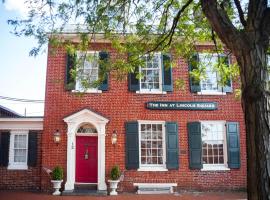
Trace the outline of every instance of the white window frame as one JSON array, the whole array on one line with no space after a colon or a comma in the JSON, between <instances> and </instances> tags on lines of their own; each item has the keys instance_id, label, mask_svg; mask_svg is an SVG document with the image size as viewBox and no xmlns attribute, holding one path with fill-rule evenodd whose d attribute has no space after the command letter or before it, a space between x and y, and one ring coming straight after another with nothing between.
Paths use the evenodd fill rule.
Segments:
<instances>
[{"instance_id":1,"label":"white window frame","mask_svg":"<svg viewBox=\"0 0 270 200\"><path fill-rule=\"evenodd\" d=\"M9 154L9 162L8 169L11 170L27 170L28 168L27 162L28 160L28 143L29 131L27 130L11 130L10 133L10 137ZM24 162L14 162L14 143L15 135L26 135L26 161Z\"/></svg>"},{"instance_id":2,"label":"white window frame","mask_svg":"<svg viewBox=\"0 0 270 200\"><path fill-rule=\"evenodd\" d=\"M139 79L139 91L136 91L136 93L147 94L166 94L166 92L162 90L163 81L162 66L162 59L161 55L162 56L161 52L156 52L158 53L154 53L154 57L155 56L157 55L159 59L159 89L142 89L141 84L142 86L141 79ZM139 73L142 74L142 66L140 66L139 69ZM148 56L147 54L143 56ZM143 68L145 68L144 66Z\"/></svg>"},{"instance_id":3,"label":"white window frame","mask_svg":"<svg viewBox=\"0 0 270 200\"><path fill-rule=\"evenodd\" d=\"M79 90L78 86L80 79L79 81L77 77L76 76L75 85L75 90L72 90L72 92L77 92L92 93L102 93L102 90L100 90L97 88L87 88L86 90L80 89ZM76 55L82 54L86 54L87 56L91 54L93 55L96 54L100 55L98 54L101 52L97 51L88 51L84 52L80 51L75 52L78 54ZM99 66L98 64L97 75L99 72Z\"/></svg>"},{"instance_id":4,"label":"white window frame","mask_svg":"<svg viewBox=\"0 0 270 200\"><path fill-rule=\"evenodd\" d=\"M230 168L228 168L228 163L227 146L226 128L226 121L221 121L223 120L218 121L214 121L208 120L210 121L201 121L200 120L201 124L222 124L223 128L223 137L224 141L223 148L224 164L202 164L203 168L202 167L201 171L223 171L230 170ZM202 126L201 127L201 132L202 130ZM202 152L203 154L203 151Z\"/></svg>"},{"instance_id":5,"label":"white window frame","mask_svg":"<svg viewBox=\"0 0 270 200\"><path fill-rule=\"evenodd\" d=\"M222 87L218 85L218 82L217 85L218 89L216 90L203 90L201 89L201 91L197 93L200 95L226 95L226 92L222 92ZM216 53L199 53L199 62L201 62L200 55L218 56L218 54ZM200 81L200 85L201 87L202 88L202 81ZM217 81L219 78L217 73L217 75ZM229 66L230 64L230 59L229 61ZM232 88L232 84L231 82L231 86Z\"/></svg>"},{"instance_id":6,"label":"white window frame","mask_svg":"<svg viewBox=\"0 0 270 200\"><path fill-rule=\"evenodd\" d=\"M166 138L165 131L166 133L165 126L165 121L160 121L142 120L138 120L139 132L139 167L138 171L168 171L166 167ZM163 141L162 139L163 149L163 164L161 165L155 165L145 164L141 164L141 124L161 124L162 126L162 133Z\"/></svg>"}]
</instances>

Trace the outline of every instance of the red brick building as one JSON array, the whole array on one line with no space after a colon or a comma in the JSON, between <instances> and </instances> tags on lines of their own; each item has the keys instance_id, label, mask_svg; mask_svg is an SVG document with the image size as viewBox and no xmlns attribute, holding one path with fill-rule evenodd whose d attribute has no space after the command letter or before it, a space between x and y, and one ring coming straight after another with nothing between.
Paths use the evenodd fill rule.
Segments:
<instances>
[{"instance_id":1,"label":"red brick building","mask_svg":"<svg viewBox=\"0 0 270 200\"><path fill-rule=\"evenodd\" d=\"M246 162L245 127L243 114L240 101L235 98L234 92L238 85L230 80L225 88L218 85L219 78L217 74L206 67L207 77L203 80L195 80L189 76L189 71L196 67L193 63L173 54L165 54L158 52L152 57L145 56L145 65L139 67L139 72L145 75L140 79L136 79L136 73L126 75L126 79L121 81L117 80L114 71L108 73L100 86L96 88L82 89L83 80L72 78L69 71L75 67L74 63L81 63L81 68L77 69L79 74L90 83L97 79L104 63L112 61L117 58L118 54L111 46L109 42L102 40L92 44L86 55L91 55L93 59L82 61L83 55L80 51L73 55L68 55L64 47L50 48L54 53L48 55L44 123L44 128L42 136L42 167L49 168L59 165L64 168L65 176L63 190L71 191L79 184L95 184L100 191L107 190L107 182L110 170L114 165L119 165L122 173L119 191L134 191L145 186L154 189L160 186L167 188L177 187L179 189L210 190L246 189ZM214 54L202 53L202 50L210 47L202 44L198 49L198 54L193 58L203 64L208 60L208 66L216 63L218 56ZM51 188L49 176L41 169L41 190L47 190ZM185 90L176 90L175 81L179 77L184 79ZM58 144L54 142L53 136L57 129L60 133L61 140ZM177 64L173 68L164 66L172 61ZM229 64L233 58L226 56ZM116 143L112 145L112 140L117 137Z\"/></svg>"}]
</instances>

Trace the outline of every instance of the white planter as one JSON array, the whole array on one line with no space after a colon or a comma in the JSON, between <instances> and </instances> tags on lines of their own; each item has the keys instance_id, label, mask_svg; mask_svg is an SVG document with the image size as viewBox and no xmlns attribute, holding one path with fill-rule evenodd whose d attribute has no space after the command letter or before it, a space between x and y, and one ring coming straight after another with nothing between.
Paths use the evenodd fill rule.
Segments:
<instances>
[{"instance_id":1,"label":"white planter","mask_svg":"<svg viewBox=\"0 0 270 200\"><path fill-rule=\"evenodd\" d=\"M64 181L62 180L51 180L51 181L53 184L53 188L55 189L54 193L51 194L55 195L59 195L62 193L58 190L61 188L61 183Z\"/></svg>"},{"instance_id":2,"label":"white planter","mask_svg":"<svg viewBox=\"0 0 270 200\"><path fill-rule=\"evenodd\" d=\"M108 180L108 181L110 184L110 188L111 190L110 195L117 195L118 194L116 190L119 182L121 181L119 180Z\"/></svg>"}]
</instances>

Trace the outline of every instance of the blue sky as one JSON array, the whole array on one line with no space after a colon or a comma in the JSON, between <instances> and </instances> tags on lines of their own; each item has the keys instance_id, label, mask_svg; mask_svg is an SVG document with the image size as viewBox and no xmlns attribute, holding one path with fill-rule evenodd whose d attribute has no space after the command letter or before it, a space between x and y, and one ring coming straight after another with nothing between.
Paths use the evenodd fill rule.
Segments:
<instances>
[{"instance_id":1,"label":"blue sky","mask_svg":"<svg viewBox=\"0 0 270 200\"><path fill-rule=\"evenodd\" d=\"M0 69L0 96L4 96L28 99L44 99L45 93L46 60L48 54L44 53L35 57L30 57L29 52L36 42L33 38L17 37L10 33L12 27L6 23L8 19L13 19L17 17L21 17L27 12L23 4L23 0L6 0L4 4L0 3L0 28L1 32L0 43L0 58L1 62ZM23 115L26 107L26 114L33 116L33 115L38 116L43 115L44 105L35 103L25 103L3 100L0 99L0 105L4 106L17 112Z\"/></svg>"}]
</instances>

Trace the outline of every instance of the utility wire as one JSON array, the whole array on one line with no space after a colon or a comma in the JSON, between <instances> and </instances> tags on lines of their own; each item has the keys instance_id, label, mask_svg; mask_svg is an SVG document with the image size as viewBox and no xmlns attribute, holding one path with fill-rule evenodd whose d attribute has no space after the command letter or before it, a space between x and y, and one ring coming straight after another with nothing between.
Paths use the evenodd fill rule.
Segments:
<instances>
[{"instance_id":1,"label":"utility wire","mask_svg":"<svg viewBox=\"0 0 270 200\"><path fill-rule=\"evenodd\" d=\"M1 99L12 101L24 102L39 103L44 103L44 100L40 100L26 99L16 98L10 97L0 96L0 100Z\"/></svg>"}]
</instances>

